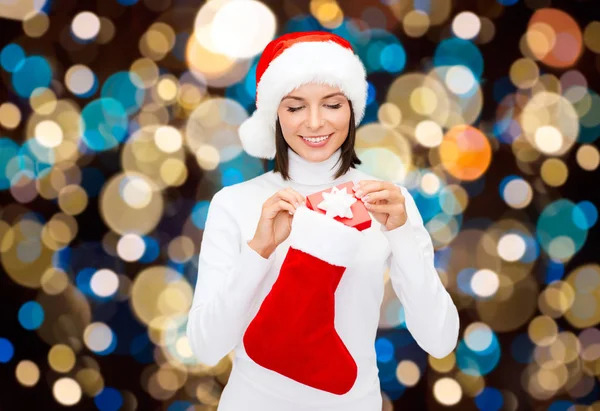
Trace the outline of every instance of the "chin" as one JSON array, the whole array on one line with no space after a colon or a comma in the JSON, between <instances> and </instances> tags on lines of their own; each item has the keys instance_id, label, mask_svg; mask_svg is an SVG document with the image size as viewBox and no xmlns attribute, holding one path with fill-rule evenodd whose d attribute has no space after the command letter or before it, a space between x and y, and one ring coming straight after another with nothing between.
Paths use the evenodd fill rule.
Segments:
<instances>
[{"instance_id":1,"label":"chin","mask_svg":"<svg viewBox=\"0 0 600 411\"><path fill-rule=\"evenodd\" d=\"M314 162L322 162L328 159L336 150L329 147L315 148L308 147L303 145L303 146L299 147L299 151L296 150L301 156L309 161Z\"/></svg>"},{"instance_id":2,"label":"chin","mask_svg":"<svg viewBox=\"0 0 600 411\"><path fill-rule=\"evenodd\" d=\"M326 152L328 153L310 153L310 156L307 158L312 162L322 162L326 160L330 157L332 153Z\"/></svg>"}]
</instances>

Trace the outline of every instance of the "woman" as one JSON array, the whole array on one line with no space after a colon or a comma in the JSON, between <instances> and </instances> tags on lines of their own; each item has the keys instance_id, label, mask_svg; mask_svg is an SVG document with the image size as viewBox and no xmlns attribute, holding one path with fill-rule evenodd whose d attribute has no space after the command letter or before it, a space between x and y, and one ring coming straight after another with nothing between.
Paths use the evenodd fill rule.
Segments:
<instances>
[{"instance_id":1,"label":"woman","mask_svg":"<svg viewBox=\"0 0 600 411\"><path fill-rule=\"evenodd\" d=\"M252 156L275 160L275 170L248 181L221 189L212 199L200 249L198 279L186 331L194 354L204 364L215 365L233 349L235 353L232 372L220 399L219 411L307 411L376 411L383 407L374 345L384 290L384 274L388 267L392 286L404 307L406 326L422 349L438 359L449 354L457 344L459 320L456 308L433 266L433 245L410 193L405 188L376 179L354 168L359 162L354 150L355 129L364 115L367 93L366 70L346 40L325 31L286 34L268 44L257 66L257 110L239 128L243 148ZM352 180L357 195L374 217L370 228L362 232L305 207L306 196Z\"/></svg>"}]
</instances>

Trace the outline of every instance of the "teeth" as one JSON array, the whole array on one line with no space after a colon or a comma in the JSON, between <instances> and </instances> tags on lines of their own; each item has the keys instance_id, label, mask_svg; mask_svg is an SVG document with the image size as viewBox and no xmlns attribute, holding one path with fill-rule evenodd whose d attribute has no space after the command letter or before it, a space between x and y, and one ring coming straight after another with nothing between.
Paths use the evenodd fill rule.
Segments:
<instances>
[{"instance_id":1,"label":"teeth","mask_svg":"<svg viewBox=\"0 0 600 411\"><path fill-rule=\"evenodd\" d=\"M314 138L301 137L304 139L308 141L308 142L315 143L321 142L325 140L330 136L328 135L324 136L322 136Z\"/></svg>"}]
</instances>

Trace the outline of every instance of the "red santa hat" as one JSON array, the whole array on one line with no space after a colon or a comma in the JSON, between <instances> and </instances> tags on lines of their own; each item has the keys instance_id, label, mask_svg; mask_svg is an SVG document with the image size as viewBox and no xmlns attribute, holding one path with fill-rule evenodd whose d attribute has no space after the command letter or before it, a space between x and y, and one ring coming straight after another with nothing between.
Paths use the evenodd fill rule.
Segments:
<instances>
[{"instance_id":1,"label":"red santa hat","mask_svg":"<svg viewBox=\"0 0 600 411\"><path fill-rule=\"evenodd\" d=\"M239 126L239 134L243 149L252 156L260 158L273 159L276 151L275 136L275 129L279 104L284 96L303 84L314 82L338 87L352 103L355 119L355 126L359 124L364 115L366 105L368 85L366 79L366 69L348 41L341 37L325 31L312 31L288 33L275 39L267 45L258 62L256 73L256 111Z\"/></svg>"}]
</instances>

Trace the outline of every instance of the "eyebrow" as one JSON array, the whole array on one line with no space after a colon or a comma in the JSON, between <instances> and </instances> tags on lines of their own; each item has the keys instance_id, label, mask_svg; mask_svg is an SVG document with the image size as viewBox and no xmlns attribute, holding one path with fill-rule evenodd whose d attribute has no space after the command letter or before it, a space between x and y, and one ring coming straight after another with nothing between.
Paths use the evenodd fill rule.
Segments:
<instances>
[{"instance_id":1,"label":"eyebrow","mask_svg":"<svg viewBox=\"0 0 600 411\"><path fill-rule=\"evenodd\" d=\"M304 101L304 98L296 96L290 95L286 95L282 100L282 101L286 99L292 99L302 101ZM341 92L337 92L325 96L321 99L323 100L336 96L341 95L345 95Z\"/></svg>"}]
</instances>

